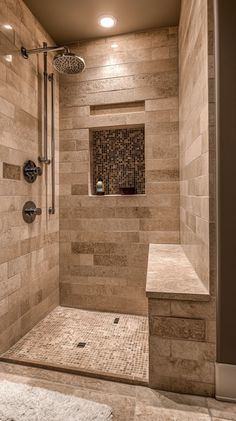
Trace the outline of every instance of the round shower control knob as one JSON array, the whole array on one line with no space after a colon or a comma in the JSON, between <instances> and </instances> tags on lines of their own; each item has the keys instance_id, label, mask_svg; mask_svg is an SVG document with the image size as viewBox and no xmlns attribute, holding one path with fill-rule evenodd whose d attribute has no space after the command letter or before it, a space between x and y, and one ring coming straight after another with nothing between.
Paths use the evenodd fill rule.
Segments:
<instances>
[{"instance_id":1,"label":"round shower control knob","mask_svg":"<svg viewBox=\"0 0 236 421\"><path fill-rule=\"evenodd\" d=\"M41 167L37 167L35 163L31 160L29 160L25 162L23 168L23 172L25 180L29 183L33 183L37 178L37 176L41 176L42 175L42 171Z\"/></svg>"},{"instance_id":2,"label":"round shower control knob","mask_svg":"<svg viewBox=\"0 0 236 421\"><path fill-rule=\"evenodd\" d=\"M42 210L41 208L37 208L34 202L30 201L29 201L25 203L25 204L22 211L23 218L26 223L31 223L35 220L36 216L36 215L40 215L42 214Z\"/></svg>"}]
</instances>

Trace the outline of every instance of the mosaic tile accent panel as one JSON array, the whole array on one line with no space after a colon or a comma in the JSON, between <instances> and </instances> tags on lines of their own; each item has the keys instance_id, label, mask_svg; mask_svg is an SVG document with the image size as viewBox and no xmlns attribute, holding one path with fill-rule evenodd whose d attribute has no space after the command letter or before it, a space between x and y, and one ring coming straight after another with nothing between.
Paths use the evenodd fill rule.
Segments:
<instances>
[{"instance_id":1,"label":"mosaic tile accent panel","mask_svg":"<svg viewBox=\"0 0 236 421\"><path fill-rule=\"evenodd\" d=\"M125 191L122 189L132 189L134 194L145 194L145 171L144 148L144 127L134 127L132 128L127 128L95 130L92 131L92 147L93 195L96 191L96 183L99 177L102 177L105 188L105 194L121 194Z\"/></svg>"},{"instance_id":2,"label":"mosaic tile accent panel","mask_svg":"<svg viewBox=\"0 0 236 421\"><path fill-rule=\"evenodd\" d=\"M117 378L146 383L148 379L148 317L113 313L95 312L62 307L58 307L40 322L8 351L2 357L12 360L22 361L26 360L48 366L59 365L88 373L110 375L113 379Z\"/></svg>"}]
</instances>

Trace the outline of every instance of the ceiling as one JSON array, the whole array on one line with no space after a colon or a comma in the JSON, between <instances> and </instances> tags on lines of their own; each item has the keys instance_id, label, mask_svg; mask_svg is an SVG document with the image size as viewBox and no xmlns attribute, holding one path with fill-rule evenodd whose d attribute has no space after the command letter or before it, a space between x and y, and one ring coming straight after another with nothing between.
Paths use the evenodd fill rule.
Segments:
<instances>
[{"instance_id":1,"label":"ceiling","mask_svg":"<svg viewBox=\"0 0 236 421\"><path fill-rule=\"evenodd\" d=\"M179 18L181 0L39 0L24 0L26 4L47 31L58 44L71 42L80 40L114 35L153 28L158 27L169 26L178 24ZM117 23L115 27L111 29L101 28L98 24L98 18L103 15L111 15L117 18Z\"/></svg>"}]
</instances>

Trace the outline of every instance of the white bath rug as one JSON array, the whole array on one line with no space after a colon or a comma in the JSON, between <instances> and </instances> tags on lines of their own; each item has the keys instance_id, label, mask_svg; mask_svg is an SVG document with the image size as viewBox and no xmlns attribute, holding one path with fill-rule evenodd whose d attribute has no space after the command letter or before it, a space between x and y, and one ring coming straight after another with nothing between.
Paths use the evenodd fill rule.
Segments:
<instances>
[{"instance_id":1,"label":"white bath rug","mask_svg":"<svg viewBox=\"0 0 236 421\"><path fill-rule=\"evenodd\" d=\"M48 390L23 384L13 383L4 380L0 382L0 421L112 421L112 409L108 406L96 402L83 399L70 395L66 395L61 393Z\"/></svg>"}]
</instances>

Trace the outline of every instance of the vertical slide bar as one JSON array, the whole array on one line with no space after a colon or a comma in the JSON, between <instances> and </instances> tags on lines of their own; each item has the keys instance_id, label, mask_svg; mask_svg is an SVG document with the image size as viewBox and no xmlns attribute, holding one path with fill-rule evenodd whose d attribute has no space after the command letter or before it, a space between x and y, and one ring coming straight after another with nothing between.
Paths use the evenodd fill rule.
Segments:
<instances>
[{"instance_id":1,"label":"vertical slide bar","mask_svg":"<svg viewBox=\"0 0 236 421\"><path fill-rule=\"evenodd\" d=\"M48 138L47 140L48 132L48 123L47 119L48 113L48 108L47 87L48 82L47 63L47 52L43 52L44 58L44 70L43 74L44 84L43 82L44 90L44 110L43 114L44 124L44 147L43 156L39 157L39 161L46 164L50 164L50 160L48 158ZM47 49L47 44L45 41L43 44L43 48Z\"/></svg>"},{"instance_id":2,"label":"vertical slide bar","mask_svg":"<svg viewBox=\"0 0 236 421\"><path fill-rule=\"evenodd\" d=\"M52 72L49 76L49 80L51 84L51 174L52 194L52 204L50 208L49 209L49 213L51 214L55 214L55 134L54 113L54 75Z\"/></svg>"}]
</instances>

